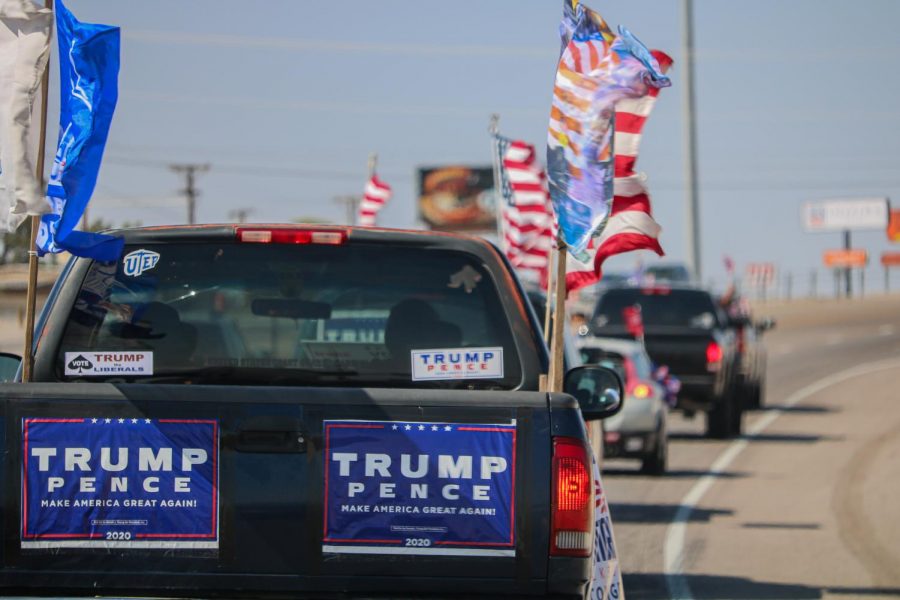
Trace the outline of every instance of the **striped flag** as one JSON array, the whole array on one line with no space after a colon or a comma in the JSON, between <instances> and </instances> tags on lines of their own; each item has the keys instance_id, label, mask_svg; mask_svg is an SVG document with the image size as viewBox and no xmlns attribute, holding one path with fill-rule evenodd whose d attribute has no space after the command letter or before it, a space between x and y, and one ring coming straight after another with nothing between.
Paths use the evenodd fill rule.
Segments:
<instances>
[{"instance_id":1,"label":"striped flag","mask_svg":"<svg viewBox=\"0 0 900 600\"><path fill-rule=\"evenodd\" d=\"M363 226L371 227L376 225L376 216L390 198L392 194L391 187L379 179L374 172L365 186L363 198L358 211L358 225Z\"/></svg>"},{"instance_id":2,"label":"striped flag","mask_svg":"<svg viewBox=\"0 0 900 600\"><path fill-rule=\"evenodd\" d=\"M604 228L613 208L615 167L613 152L613 118L616 104L626 99L643 98L651 89L669 86L671 80L660 71L660 66L643 44L625 28L620 25L617 35L613 33L600 15L580 4L565 0L561 31L564 48L557 67L547 142L547 163L550 193L562 237L571 254L585 261L591 240Z\"/></svg>"},{"instance_id":3,"label":"striped flag","mask_svg":"<svg viewBox=\"0 0 900 600\"><path fill-rule=\"evenodd\" d=\"M521 141L514 141L497 136L497 148L500 162L501 190L504 199L502 215L503 239L501 243L504 253L517 270L534 272L539 282L546 283L548 277L551 247L555 231L553 215L547 188L545 171L537 161L534 146Z\"/></svg>"},{"instance_id":4,"label":"striped flag","mask_svg":"<svg viewBox=\"0 0 900 600\"><path fill-rule=\"evenodd\" d=\"M644 182L644 176L634 171L644 125L655 104L660 88L651 88L645 97L620 100L616 105L614 143L614 197L609 219L602 233L591 241L586 261L578 260L570 254L567 260L567 290L572 291L600 281L603 261L613 255L635 250L650 250L661 256L665 254L658 241L661 229L652 216L650 197ZM661 72L665 73L673 64L672 58L660 51L653 51L652 55L660 65Z\"/></svg>"}]
</instances>

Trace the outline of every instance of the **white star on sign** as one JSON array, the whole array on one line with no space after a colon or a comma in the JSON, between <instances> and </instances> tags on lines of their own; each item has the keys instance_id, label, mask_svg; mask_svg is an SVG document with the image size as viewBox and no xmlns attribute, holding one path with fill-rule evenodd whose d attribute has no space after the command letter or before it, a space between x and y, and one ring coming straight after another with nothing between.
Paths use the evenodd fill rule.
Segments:
<instances>
[{"instance_id":1,"label":"white star on sign","mask_svg":"<svg viewBox=\"0 0 900 600\"><path fill-rule=\"evenodd\" d=\"M134 424L136 424L138 421L138 419L134 418L132 420L131 418L131 423Z\"/></svg>"},{"instance_id":2,"label":"white star on sign","mask_svg":"<svg viewBox=\"0 0 900 600\"><path fill-rule=\"evenodd\" d=\"M411 425L407 425L409 424L405 425L405 430L411 430Z\"/></svg>"},{"instance_id":3,"label":"white star on sign","mask_svg":"<svg viewBox=\"0 0 900 600\"><path fill-rule=\"evenodd\" d=\"M151 419L145 419L145 423L148 424L152 423L151 422Z\"/></svg>"},{"instance_id":4,"label":"white star on sign","mask_svg":"<svg viewBox=\"0 0 900 600\"><path fill-rule=\"evenodd\" d=\"M98 419L96 418L92 418L91 421L92 423L96 424L98 421Z\"/></svg>"},{"instance_id":5,"label":"white star on sign","mask_svg":"<svg viewBox=\"0 0 900 600\"><path fill-rule=\"evenodd\" d=\"M397 430L398 429L398 425L394 424L392 427L393 430Z\"/></svg>"},{"instance_id":6,"label":"white star on sign","mask_svg":"<svg viewBox=\"0 0 900 600\"><path fill-rule=\"evenodd\" d=\"M110 422L113 421L109 418L107 418L104 420L106 424L112 423Z\"/></svg>"},{"instance_id":7,"label":"white star on sign","mask_svg":"<svg viewBox=\"0 0 900 600\"><path fill-rule=\"evenodd\" d=\"M118 423L123 424L125 421L125 419L123 418L119 418L118 421Z\"/></svg>"},{"instance_id":8,"label":"white star on sign","mask_svg":"<svg viewBox=\"0 0 900 600\"><path fill-rule=\"evenodd\" d=\"M452 431L452 427L448 425L444 427L445 432L446 431Z\"/></svg>"},{"instance_id":9,"label":"white star on sign","mask_svg":"<svg viewBox=\"0 0 900 600\"><path fill-rule=\"evenodd\" d=\"M438 431L438 426L434 425L431 428L432 431Z\"/></svg>"},{"instance_id":10,"label":"white star on sign","mask_svg":"<svg viewBox=\"0 0 900 600\"><path fill-rule=\"evenodd\" d=\"M425 426L423 425L419 425L418 428L419 431L423 431L425 428Z\"/></svg>"}]
</instances>

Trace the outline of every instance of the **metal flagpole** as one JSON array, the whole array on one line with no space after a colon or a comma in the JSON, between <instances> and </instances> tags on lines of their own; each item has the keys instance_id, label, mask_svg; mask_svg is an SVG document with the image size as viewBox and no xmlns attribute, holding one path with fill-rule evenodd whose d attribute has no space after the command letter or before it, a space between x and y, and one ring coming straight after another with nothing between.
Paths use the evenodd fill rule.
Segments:
<instances>
[{"instance_id":1,"label":"metal flagpole","mask_svg":"<svg viewBox=\"0 0 900 600\"><path fill-rule=\"evenodd\" d=\"M564 366L563 361L564 327L566 327L565 319L566 275L566 245L560 236L557 240L555 252L556 264L554 286L555 290L553 318L553 329L550 347L550 368L548 378L548 392L561 392L563 387Z\"/></svg>"},{"instance_id":2,"label":"metal flagpole","mask_svg":"<svg viewBox=\"0 0 900 600\"><path fill-rule=\"evenodd\" d=\"M34 338L34 327L36 307L36 293L38 270L38 257L36 249L36 240L41 220L40 216L32 216L30 220L31 229L28 255L29 263L28 282L26 300L25 339L24 343L22 381L27 382L31 380L33 367L33 354L32 349ZM36 178L43 189L44 174L46 141L47 109L49 85L49 61L50 53L48 50L48 59L41 79L41 106L39 140L36 168ZM54 6L53 0L45 0L45 7L53 12Z\"/></svg>"},{"instance_id":3,"label":"metal flagpole","mask_svg":"<svg viewBox=\"0 0 900 600\"><path fill-rule=\"evenodd\" d=\"M501 160L499 154L499 114L493 113L490 118L488 130L491 136L492 162L493 169L495 212L497 243L498 247L502 248L504 243L503 222L503 203L507 200L503 197L501 167Z\"/></svg>"}]
</instances>

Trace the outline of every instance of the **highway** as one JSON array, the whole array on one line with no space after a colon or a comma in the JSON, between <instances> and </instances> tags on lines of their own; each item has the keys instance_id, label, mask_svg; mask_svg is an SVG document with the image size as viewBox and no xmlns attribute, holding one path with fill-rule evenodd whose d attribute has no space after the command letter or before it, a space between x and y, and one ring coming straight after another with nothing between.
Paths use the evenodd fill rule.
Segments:
<instances>
[{"instance_id":1,"label":"highway","mask_svg":"<svg viewBox=\"0 0 900 600\"><path fill-rule=\"evenodd\" d=\"M634 461L608 461L604 470L604 482L610 501L627 598L883 598L900 596L900 406L900 298L883 297L851 302L800 302L756 308L756 317L772 314L780 320L778 328L766 336L769 353L766 409L747 414L744 437L734 441L705 440L701 415L690 421L676 414L670 421L670 473L660 478L639 475Z\"/></svg>"}]
</instances>

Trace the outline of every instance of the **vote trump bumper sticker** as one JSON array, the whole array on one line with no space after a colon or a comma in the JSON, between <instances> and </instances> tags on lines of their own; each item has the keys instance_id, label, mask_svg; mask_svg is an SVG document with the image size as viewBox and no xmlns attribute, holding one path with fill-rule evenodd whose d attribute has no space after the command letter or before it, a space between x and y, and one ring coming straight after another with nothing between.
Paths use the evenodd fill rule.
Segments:
<instances>
[{"instance_id":1,"label":"vote trump bumper sticker","mask_svg":"<svg viewBox=\"0 0 900 600\"><path fill-rule=\"evenodd\" d=\"M503 347L480 347L471 348L411 350L412 370L412 381L460 379L484 379L503 378Z\"/></svg>"},{"instance_id":2,"label":"vote trump bumper sticker","mask_svg":"<svg viewBox=\"0 0 900 600\"><path fill-rule=\"evenodd\" d=\"M323 552L339 554L400 554L515 557L515 484L516 424L471 424L438 422L350 421L341 420L324 422L325 459Z\"/></svg>"}]
</instances>

